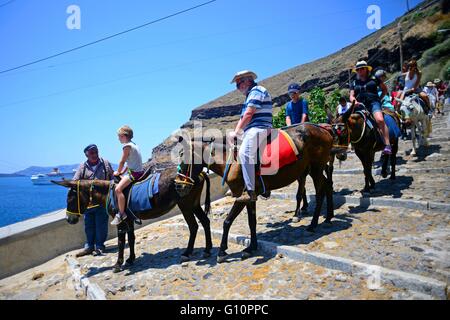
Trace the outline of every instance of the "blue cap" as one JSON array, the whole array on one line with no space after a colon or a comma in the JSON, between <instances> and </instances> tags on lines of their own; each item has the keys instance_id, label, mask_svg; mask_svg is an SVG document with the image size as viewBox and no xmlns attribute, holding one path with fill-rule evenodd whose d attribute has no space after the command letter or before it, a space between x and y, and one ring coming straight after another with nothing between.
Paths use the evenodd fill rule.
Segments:
<instances>
[{"instance_id":1,"label":"blue cap","mask_svg":"<svg viewBox=\"0 0 450 320\"><path fill-rule=\"evenodd\" d=\"M289 85L288 89L288 93L296 92L300 92L301 87L300 86L300 85L296 83L293 83Z\"/></svg>"},{"instance_id":2,"label":"blue cap","mask_svg":"<svg viewBox=\"0 0 450 320\"><path fill-rule=\"evenodd\" d=\"M84 153L85 153L91 150L97 150L98 152L98 149L96 145L95 144L91 144L89 145L84 149Z\"/></svg>"}]
</instances>

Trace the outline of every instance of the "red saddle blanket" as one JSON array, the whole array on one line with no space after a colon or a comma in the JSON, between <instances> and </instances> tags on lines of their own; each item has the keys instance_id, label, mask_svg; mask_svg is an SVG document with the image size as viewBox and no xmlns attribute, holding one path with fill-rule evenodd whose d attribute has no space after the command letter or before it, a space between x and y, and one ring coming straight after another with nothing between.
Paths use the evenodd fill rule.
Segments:
<instances>
[{"instance_id":1,"label":"red saddle blanket","mask_svg":"<svg viewBox=\"0 0 450 320\"><path fill-rule=\"evenodd\" d=\"M265 149L264 150L261 157L261 163L259 175L272 175L277 173L279 169L296 161L299 153L291 137L285 131L281 130L272 130L271 141L264 146L260 146Z\"/></svg>"}]
</instances>

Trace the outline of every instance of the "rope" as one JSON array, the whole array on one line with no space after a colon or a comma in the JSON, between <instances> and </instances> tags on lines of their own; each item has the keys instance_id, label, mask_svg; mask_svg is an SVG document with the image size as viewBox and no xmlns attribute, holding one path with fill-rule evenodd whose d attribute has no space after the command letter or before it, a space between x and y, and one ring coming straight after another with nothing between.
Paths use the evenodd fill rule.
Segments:
<instances>
[{"instance_id":1,"label":"rope","mask_svg":"<svg viewBox=\"0 0 450 320\"><path fill-rule=\"evenodd\" d=\"M360 142L362 139L364 135L366 128L366 119L364 116L364 122L363 129L362 133L360 137L357 141L351 141L352 144L356 144Z\"/></svg>"},{"instance_id":2,"label":"rope","mask_svg":"<svg viewBox=\"0 0 450 320\"><path fill-rule=\"evenodd\" d=\"M228 172L229 174L230 164L232 159L231 159L233 155L233 150L231 147L229 150L229 155L227 160L225 169L224 174L222 178L222 186L224 186L227 178Z\"/></svg>"}]
</instances>

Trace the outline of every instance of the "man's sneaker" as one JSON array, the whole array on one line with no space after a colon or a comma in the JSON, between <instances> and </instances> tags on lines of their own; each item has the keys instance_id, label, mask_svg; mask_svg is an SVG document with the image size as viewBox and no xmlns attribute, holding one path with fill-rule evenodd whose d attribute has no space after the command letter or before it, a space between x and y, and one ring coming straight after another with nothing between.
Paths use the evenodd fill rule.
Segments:
<instances>
[{"instance_id":1,"label":"man's sneaker","mask_svg":"<svg viewBox=\"0 0 450 320\"><path fill-rule=\"evenodd\" d=\"M111 223L111 225L115 225L116 226L122 223L126 218L126 214L122 213L117 213L115 217Z\"/></svg>"},{"instance_id":2,"label":"man's sneaker","mask_svg":"<svg viewBox=\"0 0 450 320\"><path fill-rule=\"evenodd\" d=\"M102 256L104 252L104 249L97 249L93 251L92 254L94 256Z\"/></svg>"},{"instance_id":3,"label":"man's sneaker","mask_svg":"<svg viewBox=\"0 0 450 320\"><path fill-rule=\"evenodd\" d=\"M77 258L85 256L90 255L94 252L94 249L92 248L87 248L77 253L76 256Z\"/></svg>"},{"instance_id":4,"label":"man's sneaker","mask_svg":"<svg viewBox=\"0 0 450 320\"><path fill-rule=\"evenodd\" d=\"M392 153L392 149L390 145L387 145L384 149L382 153L385 155L391 155Z\"/></svg>"}]
</instances>

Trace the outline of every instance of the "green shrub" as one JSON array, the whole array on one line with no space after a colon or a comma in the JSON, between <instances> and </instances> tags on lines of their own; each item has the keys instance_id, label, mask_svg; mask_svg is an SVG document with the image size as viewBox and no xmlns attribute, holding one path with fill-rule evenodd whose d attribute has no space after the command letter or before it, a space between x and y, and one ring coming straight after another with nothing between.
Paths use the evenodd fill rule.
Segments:
<instances>
[{"instance_id":1,"label":"green shrub","mask_svg":"<svg viewBox=\"0 0 450 320\"><path fill-rule=\"evenodd\" d=\"M440 74L440 78L446 81L450 80L450 59L448 59L445 64Z\"/></svg>"},{"instance_id":2,"label":"green shrub","mask_svg":"<svg viewBox=\"0 0 450 320\"><path fill-rule=\"evenodd\" d=\"M280 108L282 109L274 116L273 117L273 127L276 128L280 128L286 126L286 105L284 105Z\"/></svg>"},{"instance_id":3,"label":"green shrub","mask_svg":"<svg viewBox=\"0 0 450 320\"><path fill-rule=\"evenodd\" d=\"M342 96L342 94L340 90L339 89L335 89L328 97L327 99L327 103L326 103L329 109L324 111L329 112L331 112L331 114L334 114L334 111L336 107L339 103L339 100Z\"/></svg>"},{"instance_id":4,"label":"green shrub","mask_svg":"<svg viewBox=\"0 0 450 320\"><path fill-rule=\"evenodd\" d=\"M445 29L450 29L450 19L446 19L448 20L445 20L441 23L439 24L438 29L438 30Z\"/></svg>"},{"instance_id":5,"label":"green shrub","mask_svg":"<svg viewBox=\"0 0 450 320\"><path fill-rule=\"evenodd\" d=\"M426 15L424 12L417 12L412 15L411 19L413 23L416 23L423 19Z\"/></svg>"},{"instance_id":6,"label":"green shrub","mask_svg":"<svg viewBox=\"0 0 450 320\"><path fill-rule=\"evenodd\" d=\"M440 77L441 72L444 70L447 60L445 59L441 59L422 68L422 74L421 85L425 85L428 81L433 81L435 78Z\"/></svg>"},{"instance_id":7,"label":"green shrub","mask_svg":"<svg viewBox=\"0 0 450 320\"><path fill-rule=\"evenodd\" d=\"M432 63L436 63L436 61L442 58L450 56L450 38L445 41L425 51L422 56L421 61L421 65L423 66L427 66L427 65Z\"/></svg>"},{"instance_id":8,"label":"green shrub","mask_svg":"<svg viewBox=\"0 0 450 320\"><path fill-rule=\"evenodd\" d=\"M325 109L326 102L326 98L324 90L320 88L316 87L310 92L309 101L309 116L310 122L315 123L322 123L326 122L327 118L326 107Z\"/></svg>"}]
</instances>

